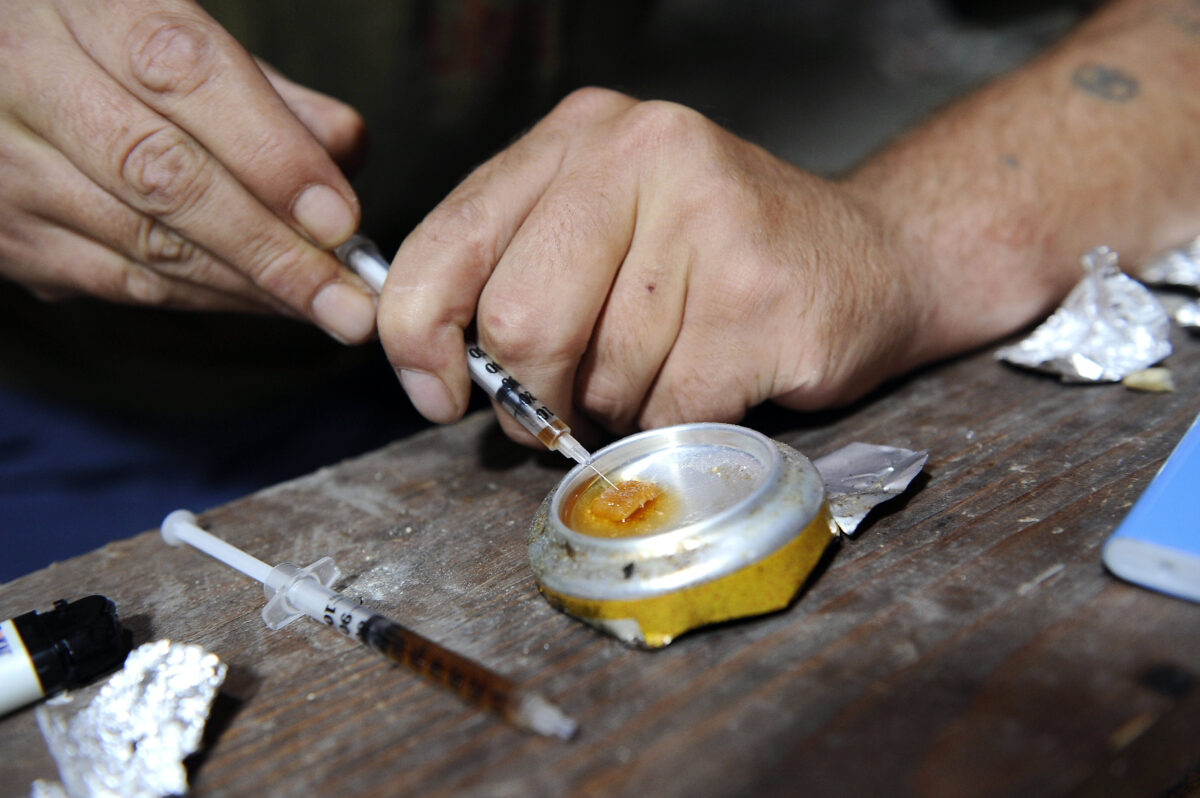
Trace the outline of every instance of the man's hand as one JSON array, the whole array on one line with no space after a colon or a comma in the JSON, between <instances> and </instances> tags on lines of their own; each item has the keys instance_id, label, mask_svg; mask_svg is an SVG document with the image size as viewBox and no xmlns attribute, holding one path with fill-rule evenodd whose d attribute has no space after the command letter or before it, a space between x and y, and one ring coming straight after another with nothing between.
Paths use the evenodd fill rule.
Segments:
<instances>
[{"instance_id":1,"label":"man's hand","mask_svg":"<svg viewBox=\"0 0 1200 798\"><path fill-rule=\"evenodd\" d=\"M273 75L269 78L241 47L197 6L185 0L122 0L101 4L63 0L10 0L0 5L0 214L0 273L49 300L84 293L116 301L200 309L272 309L310 319L342 341L363 341L374 329L374 303L364 286L325 251L348 238L359 221L358 200L334 161L350 157L362 138L362 121L350 108Z\"/></svg>"},{"instance_id":2,"label":"man's hand","mask_svg":"<svg viewBox=\"0 0 1200 798\"><path fill-rule=\"evenodd\" d=\"M380 301L379 331L392 363L418 409L435 422L455 419L467 406L469 382L464 363L464 328L477 321L479 342L540 398L565 416L574 408L614 432L698 419L738 420L747 408L770 398L800 409L851 399L922 359L921 327L931 293L912 254L899 249L883 219L866 200L777 160L684 107L662 102L639 102L614 92L592 89L574 93L515 145L478 169L421 223L400 248ZM523 439L518 427L500 413L508 433Z\"/></svg>"},{"instance_id":3,"label":"man's hand","mask_svg":"<svg viewBox=\"0 0 1200 798\"><path fill-rule=\"evenodd\" d=\"M451 421L467 407L462 331L474 321L481 343L551 407L566 415L572 407L614 431L692 420L731 420L768 398L799 409L843 402L916 365L983 345L1042 316L1079 280L1079 256L1099 244L1109 244L1129 264L1200 234L1200 82L1200 9L1194 0L1115 0L1042 57L946 109L867 161L843 182L826 182L786 165L685 108L594 90L575 93L522 139L471 175L409 236L396 258L380 304L380 337L417 408L433 421ZM501 413L507 432L527 438Z\"/></svg>"}]
</instances>

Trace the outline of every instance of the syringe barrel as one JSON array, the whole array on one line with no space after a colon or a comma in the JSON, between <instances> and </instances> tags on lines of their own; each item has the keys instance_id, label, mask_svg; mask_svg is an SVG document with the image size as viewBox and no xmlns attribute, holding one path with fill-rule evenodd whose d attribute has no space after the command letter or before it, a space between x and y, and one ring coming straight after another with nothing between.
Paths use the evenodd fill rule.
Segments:
<instances>
[{"instance_id":1,"label":"syringe barrel","mask_svg":"<svg viewBox=\"0 0 1200 798\"><path fill-rule=\"evenodd\" d=\"M581 463L588 462L588 452L570 434L570 428L532 394L503 369L495 360L476 344L469 344L467 348L467 365L472 378L479 385L527 430L549 449L557 451ZM361 235L356 234L334 250L335 254L341 262L357 274L379 294L382 290L390 265L371 240Z\"/></svg>"},{"instance_id":2,"label":"syringe barrel","mask_svg":"<svg viewBox=\"0 0 1200 798\"><path fill-rule=\"evenodd\" d=\"M467 360L469 372L473 380L478 384L527 430L549 448L554 449L557 438L570 432L569 427L480 347L475 344L467 345Z\"/></svg>"},{"instance_id":3,"label":"syringe barrel","mask_svg":"<svg viewBox=\"0 0 1200 798\"><path fill-rule=\"evenodd\" d=\"M361 277L377 294L381 293L390 265L373 242L364 236L356 234L334 250L335 254L342 263Z\"/></svg>"},{"instance_id":4,"label":"syringe barrel","mask_svg":"<svg viewBox=\"0 0 1200 798\"><path fill-rule=\"evenodd\" d=\"M394 661L403 664L454 691L475 704L509 716L514 708L511 704L516 695L515 683L468 658L440 646L421 635L377 614L363 626L359 633L361 641Z\"/></svg>"},{"instance_id":5,"label":"syringe barrel","mask_svg":"<svg viewBox=\"0 0 1200 798\"><path fill-rule=\"evenodd\" d=\"M504 713L514 688L511 681L458 654L441 647L417 633L403 627L324 585L313 575L288 564L280 564L271 581L278 582L277 589L284 595L287 605L296 611L329 625L348 637L354 638L399 663L404 664L446 686L450 687L478 704Z\"/></svg>"},{"instance_id":6,"label":"syringe barrel","mask_svg":"<svg viewBox=\"0 0 1200 798\"><path fill-rule=\"evenodd\" d=\"M264 585L269 596L277 592L282 593L285 607L331 626L349 636L358 638L363 626L374 614L360 603L351 600L322 583L316 575L288 563L281 563L274 570Z\"/></svg>"},{"instance_id":7,"label":"syringe barrel","mask_svg":"<svg viewBox=\"0 0 1200 798\"><path fill-rule=\"evenodd\" d=\"M537 694L519 690L513 681L468 658L440 646L419 634L376 614L362 626L358 633L361 640L393 661L404 664L479 706L495 711L520 728L565 740L574 736L578 725L554 705Z\"/></svg>"}]
</instances>

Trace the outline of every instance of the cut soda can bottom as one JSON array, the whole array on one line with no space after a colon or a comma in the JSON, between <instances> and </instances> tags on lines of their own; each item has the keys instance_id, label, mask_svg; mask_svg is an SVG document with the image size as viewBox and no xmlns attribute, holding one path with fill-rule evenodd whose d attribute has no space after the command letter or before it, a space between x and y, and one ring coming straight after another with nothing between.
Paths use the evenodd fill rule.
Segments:
<instances>
[{"instance_id":1,"label":"cut soda can bottom","mask_svg":"<svg viewBox=\"0 0 1200 798\"><path fill-rule=\"evenodd\" d=\"M730 424L698 423L653 430L630 436L596 452L590 467L576 466L543 501L530 525L529 559L541 592L553 606L632 645L659 649L687 631L706 625L783 609L795 598L837 534L820 474L808 459L792 448L751 429Z\"/></svg>"}]
</instances>

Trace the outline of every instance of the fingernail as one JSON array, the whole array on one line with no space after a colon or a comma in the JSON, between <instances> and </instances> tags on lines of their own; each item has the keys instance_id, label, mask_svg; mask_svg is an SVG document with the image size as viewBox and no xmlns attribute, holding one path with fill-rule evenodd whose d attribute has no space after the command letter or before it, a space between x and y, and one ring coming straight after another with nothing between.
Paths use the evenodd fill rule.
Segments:
<instances>
[{"instance_id":1,"label":"fingernail","mask_svg":"<svg viewBox=\"0 0 1200 798\"><path fill-rule=\"evenodd\" d=\"M425 372L402 368L399 373L400 382L415 407L423 416L437 423L445 423L457 419L457 409L444 383L434 375Z\"/></svg>"},{"instance_id":2,"label":"fingernail","mask_svg":"<svg viewBox=\"0 0 1200 798\"><path fill-rule=\"evenodd\" d=\"M364 340L371 335L375 325L376 308L374 300L362 292L345 283L332 282L320 290L312 302L312 311L317 322L331 335L344 343L354 343Z\"/></svg>"},{"instance_id":3,"label":"fingernail","mask_svg":"<svg viewBox=\"0 0 1200 798\"><path fill-rule=\"evenodd\" d=\"M357 224L356 216L351 207L341 195L328 186L318 184L307 188L296 200L292 209L293 216L317 244L324 247L331 247L341 244L355 231Z\"/></svg>"}]
</instances>

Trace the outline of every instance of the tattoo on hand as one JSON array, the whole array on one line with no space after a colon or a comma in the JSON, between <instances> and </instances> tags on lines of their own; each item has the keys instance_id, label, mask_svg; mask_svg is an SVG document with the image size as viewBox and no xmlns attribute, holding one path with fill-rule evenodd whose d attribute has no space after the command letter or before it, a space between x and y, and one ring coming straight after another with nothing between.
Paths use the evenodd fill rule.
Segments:
<instances>
[{"instance_id":1,"label":"tattoo on hand","mask_svg":"<svg viewBox=\"0 0 1200 798\"><path fill-rule=\"evenodd\" d=\"M1078 88L1095 95L1107 101L1121 103L1131 101L1139 94L1139 83L1133 76L1114 67L1093 63L1082 65L1076 69L1072 76L1072 81Z\"/></svg>"}]
</instances>

